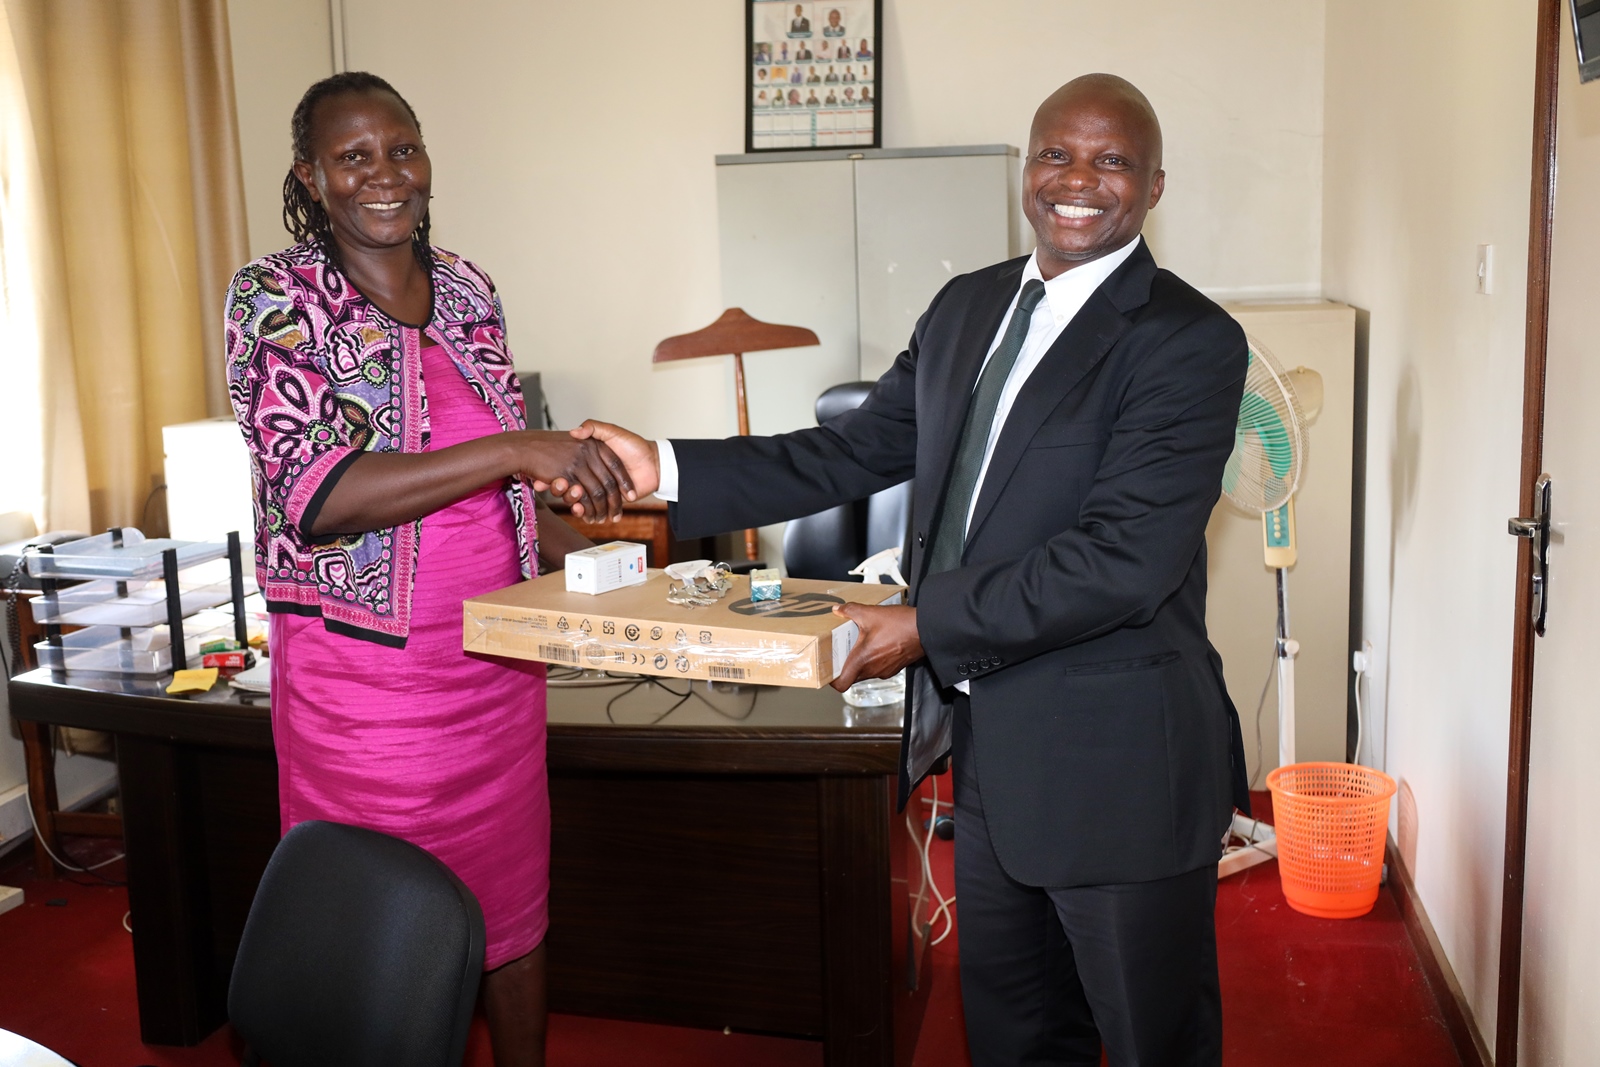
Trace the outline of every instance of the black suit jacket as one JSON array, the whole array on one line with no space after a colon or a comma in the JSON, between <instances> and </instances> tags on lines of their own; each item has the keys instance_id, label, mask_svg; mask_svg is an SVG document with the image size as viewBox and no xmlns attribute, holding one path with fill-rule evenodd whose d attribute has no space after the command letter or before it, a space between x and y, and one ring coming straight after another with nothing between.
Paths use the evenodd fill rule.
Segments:
<instances>
[{"instance_id":1,"label":"black suit jacket","mask_svg":"<svg viewBox=\"0 0 1600 1067\"><path fill-rule=\"evenodd\" d=\"M680 537L691 537L796 518L916 477L908 576L927 659L911 672L901 796L949 746L949 711L955 682L969 681L976 766L994 847L1008 874L1026 884L1053 886L1109 884L1164 878L1216 862L1233 805L1248 809L1240 727L1205 627L1206 563L1204 532L1232 445L1247 362L1244 331L1220 308L1156 263L1142 244L1093 294L1030 376L1006 419L979 492L960 569L926 575L926 555L976 377L1020 281L1024 258L952 279L921 317L910 343L860 407L821 426L775 437L673 442L680 469L680 497L671 517Z\"/></svg>"}]
</instances>

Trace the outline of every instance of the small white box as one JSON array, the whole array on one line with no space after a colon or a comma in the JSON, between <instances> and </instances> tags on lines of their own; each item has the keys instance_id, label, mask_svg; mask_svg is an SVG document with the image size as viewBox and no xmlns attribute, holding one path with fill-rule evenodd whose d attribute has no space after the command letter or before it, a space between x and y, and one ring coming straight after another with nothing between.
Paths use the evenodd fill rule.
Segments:
<instances>
[{"instance_id":1,"label":"small white box","mask_svg":"<svg viewBox=\"0 0 1600 1067\"><path fill-rule=\"evenodd\" d=\"M646 581L646 548L640 544L618 541L568 553L565 560L566 589L570 592L599 594Z\"/></svg>"}]
</instances>

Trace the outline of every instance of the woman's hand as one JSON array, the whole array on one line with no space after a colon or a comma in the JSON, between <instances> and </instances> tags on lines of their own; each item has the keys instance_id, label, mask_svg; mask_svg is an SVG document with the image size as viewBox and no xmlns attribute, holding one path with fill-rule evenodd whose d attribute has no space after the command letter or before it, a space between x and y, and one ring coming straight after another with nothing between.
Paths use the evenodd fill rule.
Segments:
<instances>
[{"instance_id":1,"label":"woman's hand","mask_svg":"<svg viewBox=\"0 0 1600 1067\"><path fill-rule=\"evenodd\" d=\"M356 533L399 525L432 513L480 487L515 476L527 478L538 491L549 489L561 496L577 516L596 523L620 518L624 501L637 498L626 464L599 440L578 439L562 431L513 431L489 435L435 451L420 453L367 453L359 456L336 482L308 531L312 537Z\"/></svg>"},{"instance_id":2,"label":"woman's hand","mask_svg":"<svg viewBox=\"0 0 1600 1067\"><path fill-rule=\"evenodd\" d=\"M511 443L517 473L531 481L536 491L548 489L560 496L571 506L573 514L592 522L615 521L621 518L624 502L638 498L628 467L610 447L598 440L577 437L563 431L517 431L507 435Z\"/></svg>"}]
</instances>

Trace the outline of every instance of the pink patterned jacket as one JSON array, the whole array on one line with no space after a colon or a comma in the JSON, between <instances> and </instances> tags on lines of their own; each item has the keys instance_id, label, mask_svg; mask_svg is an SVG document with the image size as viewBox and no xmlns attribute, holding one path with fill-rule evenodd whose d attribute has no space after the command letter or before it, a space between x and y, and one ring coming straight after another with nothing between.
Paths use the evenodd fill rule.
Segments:
<instances>
[{"instance_id":1,"label":"pink patterned jacket","mask_svg":"<svg viewBox=\"0 0 1600 1067\"><path fill-rule=\"evenodd\" d=\"M226 331L230 398L252 456L256 506L256 564L258 581L271 611L321 616L328 630L400 648L408 636L420 523L344 536L315 537L309 532L337 479L362 452L425 452L431 435L420 360L422 330L396 322L359 293L315 243L304 243L254 261L236 273L227 296ZM501 306L488 275L462 257L433 249L434 314L428 328L508 431L526 428L525 406L507 347ZM523 575L536 573L537 536L533 489L521 479L511 479L506 490L516 523Z\"/></svg>"}]
</instances>

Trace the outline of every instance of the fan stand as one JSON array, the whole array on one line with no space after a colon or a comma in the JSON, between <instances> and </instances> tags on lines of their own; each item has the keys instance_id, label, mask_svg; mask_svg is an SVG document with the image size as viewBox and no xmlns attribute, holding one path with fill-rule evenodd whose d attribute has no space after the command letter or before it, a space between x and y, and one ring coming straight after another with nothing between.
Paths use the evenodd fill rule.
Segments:
<instances>
[{"instance_id":1,"label":"fan stand","mask_svg":"<svg viewBox=\"0 0 1600 1067\"><path fill-rule=\"evenodd\" d=\"M1295 743L1295 702L1294 663L1299 650L1299 642L1289 636L1289 614L1285 567L1275 567L1277 606L1276 639L1276 677L1278 693L1278 713L1279 767L1294 763ZM1235 811L1225 843L1225 851L1218 865L1218 878L1224 878L1278 857L1274 827Z\"/></svg>"},{"instance_id":2,"label":"fan stand","mask_svg":"<svg viewBox=\"0 0 1600 1067\"><path fill-rule=\"evenodd\" d=\"M1290 619L1286 571L1296 561L1293 498L1280 508L1263 514L1263 532L1266 564L1274 569L1276 590L1276 677L1278 696L1278 767L1287 766L1295 762L1295 660L1299 651L1299 642L1290 636ZM1277 849L1274 828L1235 811L1218 872L1220 879L1277 857ZM1240 846L1231 844L1236 839L1244 843Z\"/></svg>"},{"instance_id":3,"label":"fan stand","mask_svg":"<svg viewBox=\"0 0 1600 1067\"><path fill-rule=\"evenodd\" d=\"M1277 660L1278 718L1278 767L1285 767L1295 762L1295 662L1299 649L1298 641L1289 636L1289 613L1286 583L1286 568L1275 569L1277 597L1277 636L1276 640Z\"/></svg>"}]
</instances>

